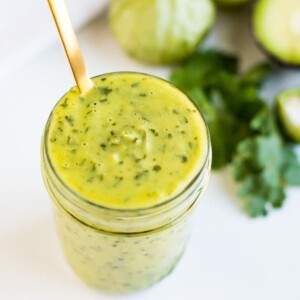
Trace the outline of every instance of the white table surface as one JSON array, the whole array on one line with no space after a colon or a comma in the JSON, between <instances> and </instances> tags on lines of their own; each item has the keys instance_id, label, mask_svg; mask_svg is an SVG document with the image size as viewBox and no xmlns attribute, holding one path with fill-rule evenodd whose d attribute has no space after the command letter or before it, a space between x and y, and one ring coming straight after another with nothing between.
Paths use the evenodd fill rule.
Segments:
<instances>
[{"instance_id":1,"label":"white table surface","mask_svg":"<svg viewBox=\"0 0 300 300\"><path fill-rule=\"evenodd\" d=\"M60 44L56 43L1 80L0 115L0 292L0 299L150 299L257 300L300 300L300 189L289 189L285 207L266 218L250 219L239 209L234 185L228 169L212 175L208 188L197 210L195 228L186 252L173 273L152 288L136 294L125 296L115 296L104 294L82 283L73 273L65 262L56 236L52 215L50 201L42 182L40 171L40 140L43 128L50 111L56 102L74 83ZM91 76L101 73L119 70L131 70L147 72L164 77L168 75L168 68L145 66L127 57L117 45L111 35L105 19L93 21L80 32L80 40ZM224 49L233 50L242 55L244 67L263 58L249 37L249 27L246 21L247 14L239 11L219 16L217 27L207 41L208 45L221 45ZM269 82L265 94L271 96L283 87L300 85L300 72L284 72Z\"/></svg>"}]
</instances>

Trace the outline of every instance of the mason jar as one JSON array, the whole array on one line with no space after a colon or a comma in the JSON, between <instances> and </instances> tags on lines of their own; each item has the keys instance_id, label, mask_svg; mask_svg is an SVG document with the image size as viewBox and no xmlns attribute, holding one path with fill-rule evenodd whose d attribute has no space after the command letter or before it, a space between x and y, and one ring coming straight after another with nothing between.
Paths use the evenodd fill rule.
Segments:
<instances>
[{"instance_id":1,"label":"mason jar","mask_svg":"<svg viewBox=\"0 0 300 300\"><path fill-rule=\"evenodd\" d=\"M196 174L180 193L160 203L146 208L128 209L111 208L96 204L83 197L71 188L57 173L49 157L48 140L49 127L52 117L50 116L45 129L42 141L42 170L44 182L53 203L55 223L60 240L66 259L76 274L86 282L103 290L118 293L129 292L145 288L156 283L171 272L182 255L184 251L190 232L192 220L192 214L207 183L210 171L211 161L211 149L208 130L206 126L207 148L204 152L203 164L198 166Z\"/></svg>"}]
</instances>

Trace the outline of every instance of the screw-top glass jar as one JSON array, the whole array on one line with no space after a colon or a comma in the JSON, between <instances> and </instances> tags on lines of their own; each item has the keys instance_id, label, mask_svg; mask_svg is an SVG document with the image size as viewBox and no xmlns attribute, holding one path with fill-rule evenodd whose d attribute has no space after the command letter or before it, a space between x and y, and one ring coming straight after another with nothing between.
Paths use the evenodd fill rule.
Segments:
<instances>
[{"instance_id":1,"label":"screw-top glass jar","mask_svg":"<svg viewBox=\"0 0 300 300\"><path fill-rule=\"evenodd\" d=\"M183 252L190 231L191 215L207 182L210 171L211 157L209 133L200 113L188 97L168 82L149 75L137 73L112 73L93 78L98 94L84 97L79 96L75 89L71 90L58 102L47 123L42 143L42 170L45 184L54 204L54 212L57 228L66 258L73 269L83 280L104 290L115 292L128 292L144 288L155 283L165 276L173 269ZM110 185L110 180L113 176L114 180L110 191L121 189L124 183L124 202L114 202L113 196L110 204L109 199L94 198L100 193L92 193L96 188L105 193L106 185ZM95 126L102 126L98 114L98 109L105 115L109 115L109 120L104 124L111 124L105 140L97 140L98 150L94 146L95 140L101 133L95 134ZM133 113L127 110L131 124L132 132L128 127L128 119L125 132L122 115L113 113L114 108L120 112L122 103L115 103L120 97L124 100L127 96L130 103L124 109L134 109ZM137 193L150 182L146 190L149 200L142 205L139 199L128 200L133 183L132 194ZM155 108L156 97L165 101ZM91 158L94 153L99 161L94 159L87 163L86 158ZM151 106L152 110L145 103L148 93ZM174 188L167 197L165 189L170 187ZM190 168L180 174L181 169L188 168L189 157L191 161ZM132 90L121 89L121 82ZM194 131L197 133L184 135L186 130ZM109 158L110 164L106 170L105 162ZM91 192L88 197L85 193L89 188ZM80 117L85 114L84 121L79 121ZM167 169L168 177L161 173ZM128 138L135 146L128 145ZM124 177L115 176L114 171ZM135 119L136 111L141 114ZM130 205L126 206L129 201L133 201ZM165 118L171 119L163 123ZM153 194L158 198L154 201ZM169 100L166 95L172 95ZM144 168L141 173L141 163ZM163 195L163 201L158 200ZM161 154L156 153L160 148ZM178 103L176 97L181 99ZM152 151L156 156L152 157ZM75 115L70 114L75 111Z\"/></svg>"}]
</instances>

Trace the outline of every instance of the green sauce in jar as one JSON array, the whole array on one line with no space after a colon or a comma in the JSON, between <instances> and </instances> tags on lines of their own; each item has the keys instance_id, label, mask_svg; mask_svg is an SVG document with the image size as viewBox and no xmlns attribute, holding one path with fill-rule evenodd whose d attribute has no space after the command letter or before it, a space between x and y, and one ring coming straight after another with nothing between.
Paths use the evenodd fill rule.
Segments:
<instances>
[{"instance_id":1,"label":"green sauce in jar","mask_svg":"<svg viewBox=\"0 0 300 300\"><path fill-rule=\"evenodd\" d=\"M189 215L206 181L210 165L210 145L206 126L199 112L186 95L166 81L149 75L137 73L112 73L93 78L94 88L83 96L78 94L77 89L73 88L59 101L52 112L46 128L43 149L43 171L45 183L56 206L55 213L58 230L67 259L78 275L86 281L105 290L121 292L139 289L151 285L171 271L182 253L188 234Z\"/></svg>"}]
</instances>

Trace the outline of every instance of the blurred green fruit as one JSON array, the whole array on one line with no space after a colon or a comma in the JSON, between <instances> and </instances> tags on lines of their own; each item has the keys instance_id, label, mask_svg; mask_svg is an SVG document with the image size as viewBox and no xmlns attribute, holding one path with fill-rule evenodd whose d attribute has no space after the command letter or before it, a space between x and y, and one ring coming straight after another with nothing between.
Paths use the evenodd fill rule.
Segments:
<instances>
[{"instance_id":1,"label":"blurred green fruit","mask_svg":"<svg viewBox=\"0 0 300 300\"><path fill-rule=\"evenodd\" d=\"M260 0L256 2L253 12L253 18L252 22L253 28L253 32L255 39L266 54L282 65L300 68L300 0Z\"/></svg>"},{"instance_id":2,"label":"blurred green fruit","mask_svg":"<svg viewBox=\"0 0 300 300\"><path fill-rule=\"evenodd\" d=\"M282 126L288 136L294 141L300 143L300 88L293 89L287 90L281 93L277 97L276 106L279 119Z\"/></svg>"},{"instance_id":3,"label":"blurred green fruit","mask_svg":"<svg viewBox=\"0 0 300 300\"><path fill-rule=\"evenodd\" d=\"M111 28L117 40L127 53L140 60L149 63L159 64L176 62L188 56L194 52L212 25L215 17L215 7L211 0L112 0L110 6L109 16Z\"/></svg>"}]
</instances>

